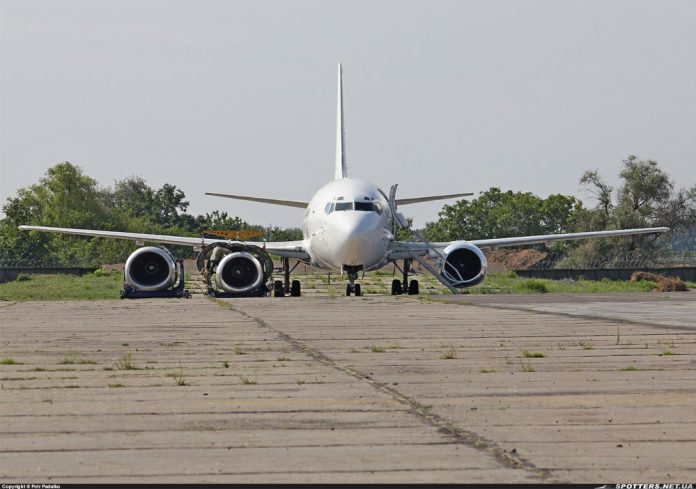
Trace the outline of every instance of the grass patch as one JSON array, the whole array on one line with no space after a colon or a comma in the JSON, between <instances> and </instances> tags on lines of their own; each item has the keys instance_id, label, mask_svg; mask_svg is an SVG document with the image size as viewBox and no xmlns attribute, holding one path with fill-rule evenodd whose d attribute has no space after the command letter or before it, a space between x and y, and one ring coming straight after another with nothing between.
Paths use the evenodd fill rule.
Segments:
<instances>
[{"instance_id":1,"label":"grass patch","mask_svg":"<svg viewBox=\"0 0 696 489\"><path fill-rule=\"evenodd\" d=\"M577 345L581 347L585 350L589 350L593 349L593 347L592 343L588 340L577 340Z\"/></svg>"},{"instance_id":2,"label":"grass patch","mask_svg":"<svg viewBox=\"0 0 696 489\"><path fill-rule=\"evenodd\" d=\"M482 368L478 371L481 373L495 373L496 371L496 369L494 368L486 369L488 368Z\"/></svg>"},{"instance_id":3,"label":"grass patch","mask_svg":"<svg viewBox=\"0 0 696 489\"><path fill-rule=\"evenodd\" d=\"M250 378L244 376L240 376L240 381L241 379L242 384L247 385L253 385L257 384L257 381Z\"/></svg>"},{"instance_id":4,"label":"grass patch","mask_svg":"<svg viewBox=\"0 0 696 489\"><path fill-rule=\"evenodd\" d=\"M183 367L180 362L177 371L166 375L169 377L172 377L175 381L177 386L183 386L188 385L186 379Z\"/></svg>"},{"instance_id":5,"label":"grass patch","mask_svg":"<svg viewBox=\"0 0 696 489\"><path fill-rule=\"evenodd\" d=\"M522 352L522 356L526 358L544 358L545 356L543 353L539 352L531 352L527 350L523 350Z\"/></svg>"},{"instance_id":6,"label":"grass patch","mask_svg":"<svg viewBox=\"0 0 696 489\"><path fill-rule=\"evenodd\" d=\"M382 353L386 351L386 349L384 346L376 345L372 345L370 348L370 350L374 353Z\"/></svg>"},{"instance_id":7,"label":"grass patch","mask_svg":"<svg viewBox=\"0 0 696 489\"><path fill-rule=\"evenodd\" d=\"M17 280L0 284L0 300L17 301L54 300L89 300L118 299L123 280L119 273L108 275L102 275L88 274L83 276L71 275L32 275L29 280Z\"/></svg>"},{"instance_id":8,"label":"grass patch","mask_svg":"<svg viewBox=\"0 0 696 489\"><path fill-rule=\"evenodd\" d=\"M137 370L135 364L133 355L130 352L120 358L113 366L118 370Z\"/></svg>"},{"instance_id":9,"label":"grass patch","mask_svg":"<svg viewBox=\"0 0 696 489\"><path fill-rule=\"evenodd\" d=\"M109 386L107 387L112 388L119 388L124 387L126 386L122 383L112 383L107 385Z\"/></svg>"},{"instance_id":10,"label":"grass patch","mask_svg":"<svg viewBox=\"0 0 696 489\"><path fill-rule=\"evenodd\" d=\"M594 293L633 292L649 292L655 288L656 283L648 281L634 282L620 280L616 281L605 279L599 281L566 279L562 280L536 279L526 279L510 274L490 274L481 285L468 289L470 293L476 294L539 293L589 294Z\"/></svg>"},{"instance_id":11,"label":"grass patch","mask_svg":"<svg viewBox=\"0 0 696 489\"><path fill-rule=\"evenodd\" d=\"M626 367L625 367L624 367L619 370L622 371L637 371L642 370L632 365Z\"/></svg>"},{"instance_id":12,"label":"grass patch","mask_svg":"<svg viewBox=\"0 0 696 489\"><path fill-rule=\"evenodd\" d=\"M14 359L9 357L6 357L0 360L0 365L20 365L23 363L15 361Z\"/></svg>"},{"instance_id":13,"label":"grass patch","mask_svg":"<svg viewBox=\"0 0 696 489\"><path fill-rule=\"evenodd\" d=\"M445 359L447 360L456 358L456 352L455 348L449 348L442 352L441 356L440 354L440 359Z\"/></svg>"},{"instance_id":14,"label":"grass patch","mask_svg":"<svg viewBox=\"0 0 696 489\"><path fill-rule=\"evenodd\" d=\"M230 365L228 361L224 361L223 364L223 368L229 368Z\"/></svg>"},{"instance_id":15,"label":"grass patch","mask_svg":"<svg viewBox=\"0 0 696 489\"><path fill-rule=\"evenodd\" d=\"M68 353L57 363L66 365L71 364L96 364L97 362L93 360L85 358L81 358L78 353Z\"/></svg>"},{"instance_id":16,"label":"grass patch","mask_svg":"<svg viewBox=\"0 0 696 489\"><path fill-rule=\"evenodd\" d=\"M521 293L548 293L549 289L544 281L537 279L530 279L519 281L516 285L516 290Z\"/></svg>"},{"instance_id":17,"label":"grass patch","mask_svg":"<svg viewBox=\"0 0 696 489\"><path fill-rule=\"evenodd\" d=\"M237 355L245 355L246 353L243 349L239 347L235 347L234 352Z\"/></svg>"}]
</instances>

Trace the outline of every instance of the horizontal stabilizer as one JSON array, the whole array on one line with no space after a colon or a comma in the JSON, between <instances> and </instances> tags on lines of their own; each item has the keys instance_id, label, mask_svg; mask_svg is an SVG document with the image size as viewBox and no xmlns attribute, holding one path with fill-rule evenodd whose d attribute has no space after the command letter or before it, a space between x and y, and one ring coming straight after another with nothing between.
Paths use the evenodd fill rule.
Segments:
<instances>
[{"instance_id":1,"label":"horizontal stabilizer","mask_svg":"<svg viewBox=\"0 0 696 489\"><path fill-rule=\"evenodd\" d=\"M437 195L421 197L414 198L396 199L397 205L403 205L424 202L450 199L460 197L471 196L475 194L471 193L459 193L457 194Z\"/></svg>"},{"instance_id":2,"label":"horizontal stabilizer","mask_svg":"<svg viewBox=\"0 0 696 489\"><path fill-rule=\"evenodd\" d=\"M308 205L308 202L274 199L257 197L236 195L229 194L215 193L207 193L204 195L209 195L240 200L251 201L283 206L301 208L305 209Z\"/></svg>"}]
</instances>

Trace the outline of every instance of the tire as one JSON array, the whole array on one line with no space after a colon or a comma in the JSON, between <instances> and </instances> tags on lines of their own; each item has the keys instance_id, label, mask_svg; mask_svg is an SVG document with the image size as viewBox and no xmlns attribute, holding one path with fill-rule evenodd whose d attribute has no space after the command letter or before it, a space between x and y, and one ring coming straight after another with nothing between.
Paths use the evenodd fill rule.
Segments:
<instances>
[{"instance_id":1,"label":"tire","mask_svg":"<svg viewBox=\"0 0 696 489\"><path fill-rule=\"evenodd\" d=\"M274 297L284 297L285 295L283 282L281 281L276 281L275 280L273 289L274 291Z\"/></svg>"},{"instance_id":2,"label":"tire","mask_svg":"<svg viewBox=\"0 0 696 489\"><path fill-rule=\"evenodd\" d=\"M392 282L391 291L391 295L402 295L403 291L401 282L399 280L395 279Z\"/></svg>"},{"instance_id":3,"label":"tire","mask_svg":"<svg viewBox=\"0 0 696 489\"><path fill-rule=\"evenodd\" d=\"M350 296L352 292L352 289L350 284L346 284L346 296Z\"/></svg>"},{"instance_id":4,"label":"tire","mask_svg":"<svg viewBox=\"0 0 696 489\"><path fill-rule=\"evenodd\" d=\"M359 284L355 284L354 289L354 295L357 297L361 296L361 285Z\"/></svg>"},{"instance_id":5,"label":"tire","mask_svg":"<svg viewBox=\"0 0 696 489\"><path fill-rule=\"evenodd\" d=\"M291 284L291 288L290 295L293 297L300 297L301 295L301 285L300 281L296 280L293 280Z\"/></svg>"},{"instance_id":6,"label":"tire","mask_svg":"<svg viewBox=\"0 0 696 489\"><path fill-rule=\"evenodd\" d=\"M419 293L419 284L417 280L411 280L409 285L408 292L409 295L418 295Z\"/></svg>"}]
</instances>

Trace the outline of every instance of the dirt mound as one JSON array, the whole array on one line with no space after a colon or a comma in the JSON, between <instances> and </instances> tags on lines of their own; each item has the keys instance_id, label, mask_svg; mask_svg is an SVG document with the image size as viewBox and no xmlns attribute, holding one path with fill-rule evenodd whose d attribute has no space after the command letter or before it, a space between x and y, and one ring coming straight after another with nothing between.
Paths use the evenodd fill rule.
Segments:
<instances>
[{"instance_id":1,"label":"dirt mound","mask_svg":"<svg viewBox=\"0 0 696 489\"><path fill-rule=\"evenodd\" d=\"M518 250L501 249L493 251L487 250L486 255L489 262L503 264L507 270L525 270L529 269L547 257L546 253L534 249Z\"/></svg>"},{"instance_id":2,"label":"dirt mound","mask_svg":"<svg viewBox=\"0 0 696 489\"><path fill-rule=\"evenodd\" d=\"M686 283L679 278L674 278L648 272L634 272L631 277L631 282L650 281L656 282L656 287L652 290L660 292L689 291Z\"/></svg>"}]
</instances>

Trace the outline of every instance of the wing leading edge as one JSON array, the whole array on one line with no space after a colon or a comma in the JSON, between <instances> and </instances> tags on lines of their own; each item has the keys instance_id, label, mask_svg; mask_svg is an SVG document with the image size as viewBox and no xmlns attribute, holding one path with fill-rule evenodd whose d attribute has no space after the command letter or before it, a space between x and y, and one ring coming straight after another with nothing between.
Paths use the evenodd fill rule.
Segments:
<instances>
[{"instance_id":1,"label":"wing leading edge","mask_svg":"<svg viewBox=\"0 0 696 489\"><path fill-rule=\"evenodd\" d=\"M395 242L389 255L390 260L402 259L410 253L417 253L424 254L434 247L438 252L453 244L467 242L481 248L493 248L527 245L567 240L623 236L630 235L663 233L671 229L667 227L656 227L654 228L644 228L602 231L557 234L489 239L465 241L433 242L427 244L420 242Z\"/></svg>"},{"instance_id":2,"label":"wing leading edge","mask_svg":"<svg viewBox=\"0 0 696 489\"><path fill-rule=\"evenodd\" d=\"M162 244L188 246L199 248L219 242L227 242L227 240L205 238L137 233L95 230L38 226L22 225L18 229L28 231L37 231L82 236L129 240L141 244L148 242ZM275 255L303 260L308 260L309 256L305 249L305 243L301 241L289 241L285 242L247 242L245 243L264 247L270 253Z\"/></svg>"},{"instance_id":3,"label":"wing leading edge","mask_svg":"<svg viewBox=\"0 0 696 489\"><path fill-rule=\"evenodd\" d=\"M396 205L404 205L425 202L441 200L445 200L459 197L463 197L475 195L472 193L459 193L455 194L437 195L411 198L396 199Z\"/></svg>"}]
</instances>

